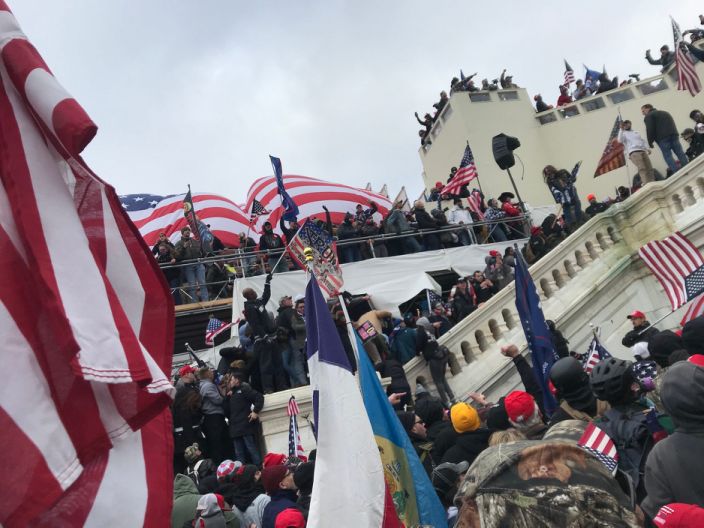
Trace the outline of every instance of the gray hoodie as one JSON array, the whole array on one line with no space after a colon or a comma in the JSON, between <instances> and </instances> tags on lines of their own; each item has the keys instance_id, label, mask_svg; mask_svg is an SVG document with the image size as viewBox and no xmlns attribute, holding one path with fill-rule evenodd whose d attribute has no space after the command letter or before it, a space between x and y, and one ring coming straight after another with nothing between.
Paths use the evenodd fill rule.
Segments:
<instances>
[{"instance_id":1,"label":"gray hoodie","mask_svg":"<svg viewBox=\"0 0 704 528\"><path fill-rule=\"evenodd\" d=\"M645 470L645 486L648 495L641 505L643 509L652 519L661 507L671 503L704 504L704 424L704 367L697 366L687 361L682 361L670 367L663 377L660 394L663 405L675 424L675 432L655 445L648 457Z\"/></svg>"}]
</instances>

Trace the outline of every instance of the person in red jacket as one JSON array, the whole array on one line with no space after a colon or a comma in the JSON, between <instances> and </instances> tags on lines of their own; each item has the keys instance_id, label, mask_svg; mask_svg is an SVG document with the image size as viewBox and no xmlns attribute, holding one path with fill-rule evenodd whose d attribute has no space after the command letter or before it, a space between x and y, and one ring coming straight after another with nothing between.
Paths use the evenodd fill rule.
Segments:
<instances>
[{"instance_id":1,"label":"person in red jacket","mask_svg":"<svg viewBox=\"0 0 704 528\"><path fill-rule=\"evenodd\" d=\"M501 210L506 213L506 217L517 217L522 215L521 209L517 205L512 203L511 201L515 196L509 192L503 192L498 198L501 205ZM520 222L513 222L505 224L509 231L509 238L521 238L525 235L523 235Z\"/></svg>"},{"instance_id":2,"label":"person in red jacket","mask_svg":"<svg viewBox=\"0 0 704 528\"><path fill-rule=\"evenodd\" d=\"M556 106L558 107L566 105L573 102L571 95L569 95L567 86L561 84L559 87L560 92L560 96L558 98Z\"/></svg>"}]
</instances>

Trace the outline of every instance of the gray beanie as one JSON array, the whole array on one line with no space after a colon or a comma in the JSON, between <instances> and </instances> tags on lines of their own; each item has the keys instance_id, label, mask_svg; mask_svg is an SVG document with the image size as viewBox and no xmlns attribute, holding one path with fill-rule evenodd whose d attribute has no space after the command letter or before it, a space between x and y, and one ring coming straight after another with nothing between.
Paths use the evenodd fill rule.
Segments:
<instances>
[{"instance_id":1,"label":"gray beanie","mask_svg":"<svg viewBox=\"0 0 704 528\"><path fill-rule=\"evenodd\" d=\"M428 319L427 317L421 317L416 320L416 326L420 326L425 329L431 331L432 329L432 325Z\"/></svg>"}]
</instances>

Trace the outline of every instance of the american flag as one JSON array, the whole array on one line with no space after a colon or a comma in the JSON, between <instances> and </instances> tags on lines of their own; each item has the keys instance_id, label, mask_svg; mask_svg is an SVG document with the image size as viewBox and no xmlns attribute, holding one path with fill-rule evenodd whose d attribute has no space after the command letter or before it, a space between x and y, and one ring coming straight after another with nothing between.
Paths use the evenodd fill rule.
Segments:
<instances>
[{"instance_id":1,"label":"american flag","mask_svg":"<svg viewBox=\"0 0 704 528\"><path fill-rule=\"evenodd\" d=\"M213 347L215 343L214 340L216 336L233 326L234 322L226 323L214 317L211 317L206 328L205 337L205 344Z\"/></svg>"},{"instance_id":2,"label":"american flag","mask_svg":"<svg viewBox=\"0 0 704 528\"><path fill-rule=\"evenodd\" d=\"M663 240L653 241L640 248L639 255L663 287L674 310L680 307L704 292L704 259L698 249L685 237L681 233L677 232Z\"/></svg>"},{"instance_id":3,"label":"american flag","mask_svg":"<svg viewBox=\"0 0 704 528\"><path fill-rule=\"evenodd\" d=\"M480 191L475 189L471 192L469 197L467 198L468 204L469 209L477 215L480 220L484 220L484 214L481 207L482 201L482 196Z\"/></svg>"},{"instance_id":4,"label":"american flag","mask_svg":"<svg viewBox=\"0 0 704 528\"><path fill-rule=\"evenodd\" d=\"M371 200L378 204L378 212L373 216L377 223L388 214L392 204L389 198L377 193L341 184L304 176L290 175L283 175L283 180L287 192L296 203L299 210L299 217L310 218L317 218L325 222L326 218L322 206L326 206L330 213L332 222L336 224L342 223L347 212L354 212L357 204L363 204L366 208ZM258 231L267 220L271 223L275 231L279 232L279 221L283 213L283 207L278 196L276 179L272 176L258 179L252 184L248 192L245 210L251 211L254 199L258 201L270 212L255 218L254 226Z\"/></svg>"},{"instance_id":5,"label":"american flag","mask_svg":"<svg viewBox=\"0 0 704 528\"><path fill-rule=\"evenodd\" d=\"M441 194L459 194L461 187L469 183L478 176L474 158L470 146L467 145L458 169L449 183L441 190Z\"/></svg>"},{"instance_id":6,"label":"american flag","mask_svg":"<svg viewBox=\"0 0 704 528\"><path fill-rule=\"evenodd\" d=\"M565 66L564 79L564 85L568 87L569 87L571 83L575 82L575 77L574 72L572 68L564 58L564 62Z\"/></svg>"},{"instance_id":7,"label":"american flag","mask_svg":"<svg viewBox=\"0 0 704 528\"><path fill-rule=\"evenodd\" d=\"M442 297L437 293L433 290L429 289L426 289L426 298L428 305L428 309L429 313L432 313L433 307L438 303L442 304L444 308L444 303Z\"/></svg>"},{"instance_id":8,"label":"american flag","mask_svg":"<svg viewBox=\"0 0 704 528\"><path fill-rule=\"evenodd\" d=\"M121 203L147 244L151 246L157 242L159 233L164 232L174 243L180 240L180 229L188 224L183 213L183 202L186 194L163 196L149 194L132 194L120 196ZM215 194L194 192L191 197L197 211L199 219L210 226L211 233L216 236L228 247L239 247L239 232L247 232L249 225L249 217L241 207L225 197Z\"/></svg>"},{"instance_id":9,"label":"american flag","mask_svg":"<svg viewBox=\"0 0 704 528\"><path fill-rule=\"evenodd\" d=\"M252 222L259 216L270 213L266 209L258 200L254 199L252 202L250 216L250 222Z\"/></svg>"},{"instance_id":10,"label":"american flag","mask_svg":"<svg viewBox=\"0 0 704 528\"><path fill-rule=\"evenodd\" d=\"M622 121L621 117L617 116L608 139L606 146L599 161L595 172L594 177L599 176L622 167L626 165L626 161L625 157L623 144L617 140Z\"/></svg>"},{"instance_id":11,"label":"american flag","mask_svg":"<svg viewBox=\"0 0 704 528\"><path fill-rule=\"evenodd\" d=\"M607 434L592 422L590 422L584 432L578 443L580 447L594 456L607 467L610 472L615 475L618 465L619 456L615 444Z\"/></svg>"},{"instance_id":12,"label":"american flag","mask_svg":"<svg viewBox=\"0 0 704 528\"><path fill-rule=\"evenodd\" d=\"M611 354L605 349L596 336L594 336L590 344L583 366L584 371L588 374L590 374L597 363L602 360L611 357Z\"/></svg>"},{"instance_id":13,"label":"american flag","mask_svg":"<svg viewBox=\"0 0 704 528\"><path fill-rule=\"evenodd\" d=\"M296 457L298 458L305 457L305 452L302 446L297 421L297 416L300 412L294 395L292 395L289 400L287 409L287 413L289 417L289 449L288 453L289 457Z\"/></svg>"},{"instance_id":14,"label":"american flag","mask_svg":"<svg viewBox=\"0 0 704 528\"><path fill-rule=\"evenodd\" d=\"M680 322L680 326L683 326L689 321L704 314L704 294L703 294L696 297L691 303L688 307Z\"/></svg>"},{"instance_id":15,"label":"american flag","mask_svg":"<svg viewBox=\"0 0 704 528\"><path fill-rule=\"evenodd\" d=\"M0 289L0 332L5 338L0 357L22 375L6 377L0 403L2 422L0 441L14 459L3 469L6 486L0 505L0 520L4 526L160 526L170 517L172 502L172 434L168 407L175 392L165 373L170 373L174 318L168 289L151 253L124 212L114 189L91 171L80 155L98 129L77 101L59 84L36 49L30 43L4 1L0 0L0 201L3 213L0 222L3 285Z\"/></svg>"},{"instance_id":16,"label":"american flag","mask_svg":"<svg viewBox=\"0 0 704 528\"><path fill-rule=\"evenodd\" d=\"M682 34L679 25L671 18L674 39L675 53L675 60L678 77L678 90L688 90L693 97L700 92L702 88L701 81L697 73L695 64L689 52L681 47L683 40Z\"/></svg>"}]
</instances>

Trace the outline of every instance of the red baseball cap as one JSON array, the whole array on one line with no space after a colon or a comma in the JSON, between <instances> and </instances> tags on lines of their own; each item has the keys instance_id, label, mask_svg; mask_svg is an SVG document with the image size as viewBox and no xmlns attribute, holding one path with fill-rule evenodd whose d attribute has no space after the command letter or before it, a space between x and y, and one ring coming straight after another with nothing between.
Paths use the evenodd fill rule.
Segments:
<instances>
[{"instance_id":1,"label":"red baseball cap","mask_svg":"<svg viewBox=\"0 0 704 528\"><path fill-rule=\"evenodd\" d=\"M501 255L499 251L495 250L491 250L489 253L490 256L492 257L496 257Z\"/></svg>"},{"instance_id":2,"label":"red baseball cap","mask_svg":"<svg viewBox=\"0 0 704 528\"><path fill-rule=\"evenodd\" d=\"M676 528L692 528L701 527L704 522L704 509L698 506L694 505L679 503L672 503L661 507L653 521L654 524L659 527Z\"/></svg>"},{"instance_id":3,"label":"red baseball cap","mask_svg":"<svg viewBox=\"0 0 704 528\"><path fill-rule=\"evenodd\" d=\"M180 368L178 372L180 378L187 374L195 374L196 370L193 366L189 365L184 365L184 366Z\"/></svg>"},{"instance_id":4,"label":"red baseball cap","mask_svg":"<svg viewBox=\"0 0 704 528\"><path fill-rule=\"evenodd\" d=\"M700 354L695 354L691 356L690 356L688 360L691 363L696 365L700 367L704 367L704 355Z\"/></svg>"},{"instance_id":5,"label":"red baseball cap","mask_svg":"<svg viewBox=\"0 0 704 528\"><path fill-rule=\"evenodd\" d=\"M275 528L305 528L306 522L302 513L298 509L292 508L287 508L279 513L276 517Z\"/></svg>"},{"instance_id":6,"label":"red baseball cap","mask_svg":"<svg viewBox=\"0 0 704 528\"><path fill-rule=\"evenodd\" d=\"M512 391L504 400L504 406L510 421L517 422L524 422L530 419L535 412L536 407L536 403L533 397L525 391Z\"/></svg>"},{"instance_id":7,"label":"red baseball cap","mask_svg":"<svg viewBox=\"0 0 704 528\"><path fill-rule=\"evenodd\" d=\"M629 319L640 318L644 319L646 318L645 314L641 311L637 310L634 310L634 311L626 317Z\"/></svg>"}]
</instances>

